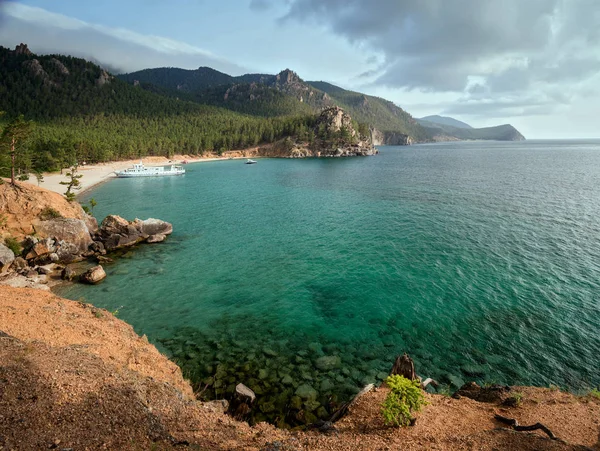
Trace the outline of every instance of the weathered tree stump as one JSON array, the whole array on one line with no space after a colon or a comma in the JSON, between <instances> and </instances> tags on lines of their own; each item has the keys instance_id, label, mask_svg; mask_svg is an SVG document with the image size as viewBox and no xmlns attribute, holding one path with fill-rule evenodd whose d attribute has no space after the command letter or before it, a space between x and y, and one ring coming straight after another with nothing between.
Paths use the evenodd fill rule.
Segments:
<instances>
[{"instance_id":1,"label":"weathered tree stump","mask_svg":"<svg viewBox=\"0 0 600 451\"><path fill-rule=\"evenodd\" d=\"M390 375L399 375L404 377L410 380L418 380L421 384L421 388L424 389L430 384L435 387L439 386L437 382L431 378L426 378L423 382L421 377L416 374L414 367L414 363L412 359L405 353L403 355L397 356L393 366L390 372Z\"/></svg>"},{"instance_id":2,"label":"weathered tree stump","mask_svg":"<svg viewBox=\"0 0 600 451\"><path fill-rule=\"evenodd\" d=\"M393 366L390 372L390 375L399 375L404 377L410 380L415 380L419 379L415 372L413 360L405 353L403 355L397 356Z\"/></svg>"},{"instance_id":3,"label":"weathered tree stump","mask_svg":"<svg viewBox=\"0 0 600 451\"><path fill-rule=\"evenodd\" d=\"M236 387L234 396L230 402L228 410L228 414L240 421L246 421L248 418L251 411L251 406L256 398L255 393L249 388L240 382Z\"/></svg>"}]
</instances>

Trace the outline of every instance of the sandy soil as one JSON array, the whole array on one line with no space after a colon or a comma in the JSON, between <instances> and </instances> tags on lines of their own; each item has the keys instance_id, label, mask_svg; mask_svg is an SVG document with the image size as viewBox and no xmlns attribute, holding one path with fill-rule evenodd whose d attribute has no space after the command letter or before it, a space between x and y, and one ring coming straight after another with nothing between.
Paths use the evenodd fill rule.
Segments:
<instances>
[{"instance_id":1,"label":"sandy soil","mask_svg":"<svg viewBox=\"0 0 600 451\"><path fill-rule=\"evenodd\" d=\"M79 173L83 175L80 181L82 189L76 192L78 196L87 190L99 184L109 180L115 177L114 172L118 170L122 170L131 167L133 164L141 162L139 158L134 160L120 161L91 165L79 166ZM162 166L170 163L179 164L184 160L190 163L209 161L222 160L230 158L229 156L221 157L211 157L201 158L184 155L175 155L171 160L164 157L145 157L141 159L146 166ZM57 173L45 173L43 181L39 185L44 188L62 194L66 191L66 187L59 183L68 180L64 174L68 171L64 169L63 174ZM31 175L28 182L32 184L38 185L36 177ZM237 156L233 158L242 158Z\"/></svg>"},{"instance_id":2,"label":"sandy soil","mask_svg":"<svg viewBox=\"0 0 600 451\"><path fill-rule=\"evenodd\" d=\"M466 398L454 399L440 395L426 395L429 403L417 417L416 426L401 429L384 425L380 413L380 405L388 391L382 387L362 397L330 433L282 431L266 424L260 424L252 428L225 415L215 405L200 403L194 399L190 386L182 377L179 368L163 356L143 337L136 335L132 328L108 312L88 305L62 299L51 294L37 290L0 287L0 449L102 449L127 450L170 449L282 451L317 450L587 450L600 450L600 400L591 396L580 397L550 389L527 387L515 387L523 396L522 406L511 408L477 402ZM530 433L510 431L492 419L495 413L516 419L525 426L541 421L562 440L552 441L539 431Z\"/></svg>"}]
</instances>

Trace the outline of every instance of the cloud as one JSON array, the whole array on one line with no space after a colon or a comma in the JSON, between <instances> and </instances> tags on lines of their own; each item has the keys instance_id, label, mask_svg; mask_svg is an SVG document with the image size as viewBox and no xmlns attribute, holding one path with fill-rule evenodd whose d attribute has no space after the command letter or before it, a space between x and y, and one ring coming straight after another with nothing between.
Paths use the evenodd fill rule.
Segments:
<instances>
[{"instance_id":1,"label":"cloud","mask_svg":"<svg viewBox=\"0 0 600 451\"><path fill-rule=\"evenodd\" d=\"M200 66L209 66L228 73L237 74L243 73L244 69L201 48L182 42L159 36L141 34L124 28L115 28L85 22L78 19L50 12L41 8L28 6L13 2L3 3L4 19L0 33L0 44L7 46L13 46L21 42L26 42L34 53L54 53L67 54L97 61L116 70L128 72L150 67L171 66L187 68L196 68Z\"/></svg>"},{"instance_id":2,"label":"cloud","mask_svg":"<svg viewBox=\"0 0 600 451\"><path fill-rule=\"evenodd\" d=\"M268 0L251 0L250 3L250 9L255 11L260 12L270 9L272 5L270 1Z\"/></svg>"},{"instance_id":3,"label":"cloud","mask_svg":"<svg viewBox=\"0 0 600 451\"><path fill-rule=\"evenodd\" d=\"M478 78L477 89L497 98L530 99L532 112L541 98L553 102L552 92L575 85L582 87L600 72L600 10L597 0L507 0L502 1L462 0L292 0L289 10L282 20L320 25L364 49L383 56L384 64L378 69L379 75L371 81L374 85L427 92L449 92L464 93L465 100L457 105L456 110L477 112L492 111L492 106L477 98L470 80ZM496 101L499 111L516 111L526 114L529 110L524 107ZM365 75L373 75L372 71L366 70Z\"/></svg>"}]
</instances>

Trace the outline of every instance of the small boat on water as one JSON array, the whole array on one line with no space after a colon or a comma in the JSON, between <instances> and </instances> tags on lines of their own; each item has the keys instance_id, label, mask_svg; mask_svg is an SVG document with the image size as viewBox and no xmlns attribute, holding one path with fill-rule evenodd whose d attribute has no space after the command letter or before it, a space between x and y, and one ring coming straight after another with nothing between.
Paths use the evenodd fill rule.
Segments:
<instances>
[{"instance_id":1,"label":"small boat on water","mask_svg":"<svg viewBox=\"0 0 600 451\"><path fill-rule=\"evenodd\" d=\"M134 164L133 167L120 171L114 171L117 177L125 178L138 177L161 176L166 176L181 175L185 174L185 169L180 165L171 165L167 167L161 166L157 166L147 167L143 165L142 161L138 164Z\"/></svg>"},{"instance_id":2,"label":"small boat on water","mask_svg":"<svg viewBox=\"0 0 600 451\"><path fill-rule=\"evenodd\" d=\"M251 159L247 159L246 163L244 164L255 164L258 162L256 161Z\"/></svg>"}]
</instances>

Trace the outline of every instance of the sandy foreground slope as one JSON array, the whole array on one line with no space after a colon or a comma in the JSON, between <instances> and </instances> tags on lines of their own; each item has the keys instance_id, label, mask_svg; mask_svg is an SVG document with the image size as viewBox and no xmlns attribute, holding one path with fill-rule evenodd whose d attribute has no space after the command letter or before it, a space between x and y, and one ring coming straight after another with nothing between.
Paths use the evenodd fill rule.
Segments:
<instances>
[{"instance_id":1,"label":"sandy foreground slope","mask_svg":"<svg viewBox=\"0 0 600 451\"><path fill-rule=\"evenodd\" d=\"M579 397L550 389L526 387L516 388L524 395L521 407L509 408L480 403L464 398L457 400L439 395L426 395L430 403L418 417L414 427L400 429L384 426L378 408L386 393L386 389L379 389L362 397L332 433L282 431L265 424L252 427L231 419L214 406L196 401L189 384L184 380L178 367L163 356L146 339L135 334L132 327L114 317L111 313L88 305L62 299L50 293L35 290L0 287L0 450L65 449L157 450L163 449L224 450L394 450L398 449L475 450L567 450L600 449L600 400L591 396ZM551 441L541 432L528 433L509 431L493 420L495 413L518 419L521 424L545 423L562 441Z\"/></svg>"}]
</instances>

